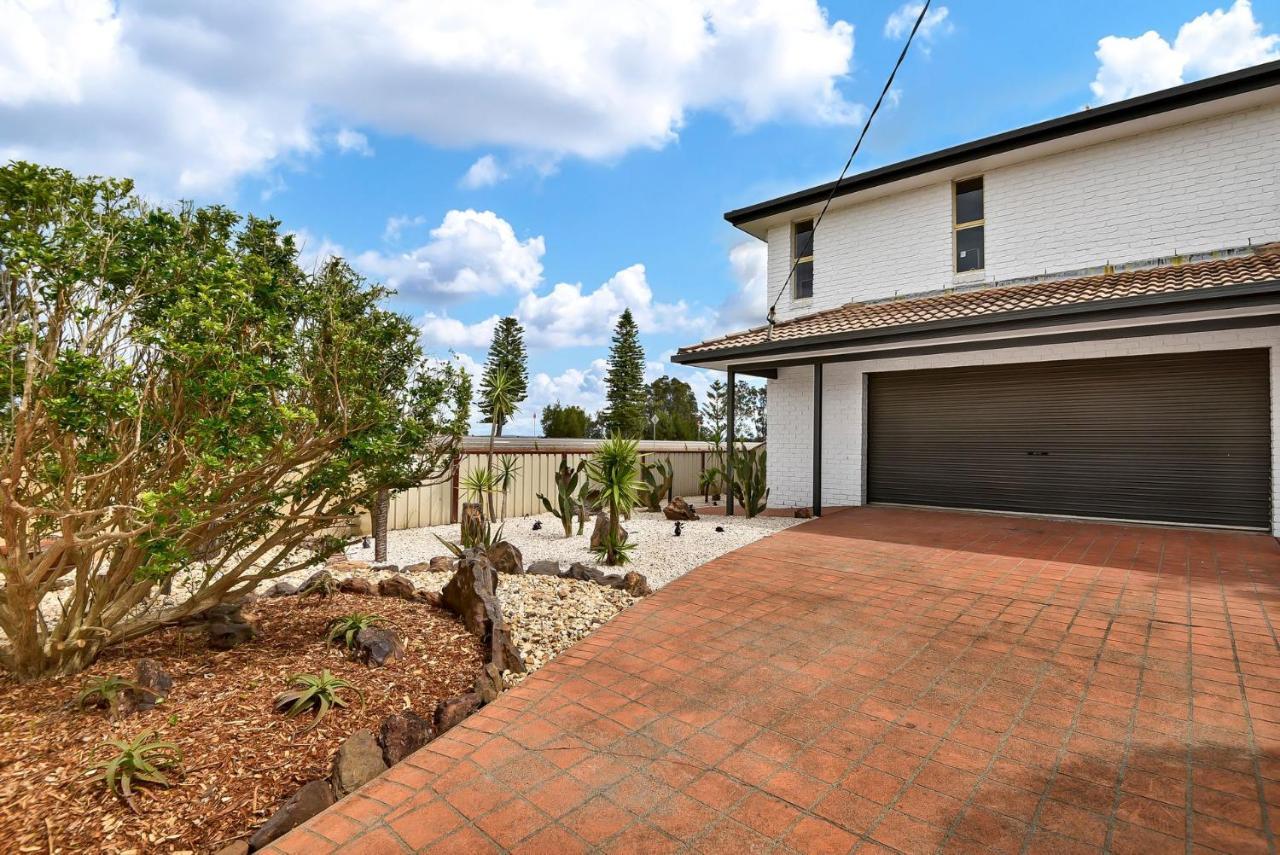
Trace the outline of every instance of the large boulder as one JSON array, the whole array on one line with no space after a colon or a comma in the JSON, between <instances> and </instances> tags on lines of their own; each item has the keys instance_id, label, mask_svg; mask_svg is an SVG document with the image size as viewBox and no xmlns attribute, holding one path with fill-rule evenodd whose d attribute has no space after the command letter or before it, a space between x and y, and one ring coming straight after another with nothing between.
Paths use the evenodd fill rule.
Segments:
<instances>
[{"instance_id":1,"label":"large boulder","mask_svg":"<svg viewBox=\"0 0 1280 855\"><path fill-rule=\"evenodd\" d=\"M681 497L674 497L663 510L664 515L668 520L689 521L695 521L699 519L698 515L690 505Z\"/></svg>"},{"instance_id":2,"label":"large boulder","mask_svg":"<svg viewBox=\"0 0 1280 855\"><path fill-rule=\"evenodd\" d=\"M336 798L342 799L387 769L387 765L384 761L382 750L373 733L367 729L359 729L354 732L343 742L334 758L330 779Z\"/></svg>"},{"instance_id":3,"label":"large boulder","mask_svg":"<svg viewBox=\"0 0 1280 855\"><path fill-rule=\"evenodd\" d=\"M379 741L382 748L384 761L388 767L395 765L424 746L434 738L435 732L431 721L411 711L392 714L383 720L379 729Z\"/></svg>"},{"instance_id":4,"label":"large boulder","mask_svg":"<svg viewBox=\"0 0 1280 855\"><path fill-rule=\"evenodd\" d=\"M304 785L291 796L257 831L249 840L249 849L255 851L268 845L291 830L317 815L335 802L334 793L329 781L313 781Z\"/></svg>"},{"instance_id":5,"label":"large boulder","mask_svg":"<svg viewBox=\"0 0 1280 855\"><path fill-rule=\"evenodd\" d=\"M460 560L456 572L441 592L445 605L462 619L465 626L472 634L482 639L490 637L493 627L502 623L502 613L496 598L497 582L496 571L491 563L484 557L468 557Z\"/></svg>"},{"instance_id":6,"label":"large boulder","mask_svg":"<svg viewBox=\"0 0 1280 855\"><path fill-rule=\"evenodd\" d=\"M382 579L378 584L378 592L380 596L412 600L416 596L413 582L403 575L396 574Z\"/></svg>"},{"instance_id":7,"label":"large boulder","mask_svg":"<svg viewBox=\"0 0 1280 855\"><path fill-rule=\"evenodd\" d=\"M590 540L591 550L599 550L604 548L604 544L609 528L609 514L605 511L601 511L596 516ZM628 539L628 532L619 524L618 529L621 543L626 543Z\"/></svg>"},{"instance_id":8,"label":"large boulder","mask_svg":"<svg viewBox=\"0 0 1280 855\"><path fill-rule=\"evenodd\" d=\"M433 715L433 725L437 735L442 734L456 725L481 707L483 699L477 694L472 692L439 701Z\"/></svg>"},{"instance_id":9,"label":"large boulder","mask_svg":"<svg viewBox=\"0 0 1280 855\"><path fill-rule=\"evenodd\" d=\"M487 550L487 557L499 573L516 574L521 574L525 572L522 553L515 545L507 541L499 541Z\"/></svg>"},{"instance_id":10,"label":"large boulder","mask_svg":"<svg viewBox=\"0 0 1280 855\"><path fill-rule=\"evenodd\" d=\"M404 647L399 637L393 630L371 626L358 630L355 639L355 651L358 659L368 665L379 667L404 656Z\"/></svg>"}]
</instances>

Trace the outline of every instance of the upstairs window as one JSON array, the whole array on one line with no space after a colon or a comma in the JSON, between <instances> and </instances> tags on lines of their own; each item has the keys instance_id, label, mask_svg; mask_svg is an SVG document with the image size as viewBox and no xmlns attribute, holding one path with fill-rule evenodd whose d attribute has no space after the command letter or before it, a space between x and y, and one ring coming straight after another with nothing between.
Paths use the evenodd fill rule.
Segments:
<instances>
[{"instance_id":1,"label":"upstairs window","mask_svg":"<svg viewBox=\"0 0 1280 855\"><path fill-rule=\"evenodd\" d=\"M812 219L793 224L793 260L795 267L793 293L795 298L808 298L813 296L813 247L814 225Z\"/></svg>"},{"instance_id":2,"label":"upstairs window","mask_svg":"<svg viewBox=\"0 0 1280 855\"><path fill-rule=\"evenodd\" d=\"M984 230L983 178L979 177L954 182L954 220L955 272L961 273L983 269L985 265Z\"/></svg>"}]
</instances>

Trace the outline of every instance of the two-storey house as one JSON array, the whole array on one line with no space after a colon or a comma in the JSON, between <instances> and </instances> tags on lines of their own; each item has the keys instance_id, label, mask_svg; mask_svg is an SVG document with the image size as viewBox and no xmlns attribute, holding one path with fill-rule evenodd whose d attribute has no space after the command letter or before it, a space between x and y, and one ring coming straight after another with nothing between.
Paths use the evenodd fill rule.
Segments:
<instances>
[{"instance_id":1,"label":"two-storey house","mask_svg":"<svg viewBox=\"0 0 1280 855\"><path fill-rule=\"evenodd\" d=\"M769 303L777 306L771 323L681 349L675 361L768 379L768 475L775 508L888 503L1279 530L1275 393L1280 377L1280 63L1271 63L984 138L730 212L727 221L767 243ZM815 230L813 221L834 189L830 209Z\"/></svg>"}]
</instances>

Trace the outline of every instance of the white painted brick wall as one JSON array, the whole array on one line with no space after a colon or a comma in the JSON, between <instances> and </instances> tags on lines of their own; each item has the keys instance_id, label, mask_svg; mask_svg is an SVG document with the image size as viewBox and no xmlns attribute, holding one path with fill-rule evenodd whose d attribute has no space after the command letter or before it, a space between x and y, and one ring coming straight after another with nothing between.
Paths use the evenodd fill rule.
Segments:
<instances>
[{"instance_id":1,"label":"white painted brick wall","mask_svg":"<svg viewBox=\"0 0 1280 855\"><path fill-rule=\"evenodd\" d=\"M1273 533L1280 535L1280 414L1275 402L1276 389L1280 388L1280 326L1260 329L1131 338L1109 341L1008 348L970 352L828 364L824 368L823 445L823 501L826 506L864 504L865 374L874 372L975 365L1261 347L1271 348L1273 519ZM803 507L812 503L812 369L806 366L780 369L778 379L768 381L768 477L772 507Z\"/></svg>"},{"instance_id":2,"label":"white painted brick wall","mask_svg":"<svg viewBox=\"0 0 1280 855\"><path fill-rule=\"evenodd\" d=\"M989 171L985 175L986 281L999 281L1101 265L1280 240L1280 105L1263 107L1103 143ZM786 318L855 301L878 299L953 287L950 184L946 181L829 213L816 237L814 298L795 302L785 295L778 305L778 317ZM789 227L770 230L768 276L771 301L780 291L791 264Z\"/></svg>"}]
</instances>

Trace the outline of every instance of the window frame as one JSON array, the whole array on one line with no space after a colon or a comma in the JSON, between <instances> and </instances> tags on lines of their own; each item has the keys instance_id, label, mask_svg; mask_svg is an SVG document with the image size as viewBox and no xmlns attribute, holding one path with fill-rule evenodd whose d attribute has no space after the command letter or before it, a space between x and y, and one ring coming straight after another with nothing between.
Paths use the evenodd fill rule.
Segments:
<instances>
[{"instance_id":1,"label":"window frame","mask_svg":"<svg viewBox=\"0 0 1280 855\"><path fill-rule=\"evenodd\" d=\"M953 179L951 183L952 230L952 259L953 275L960 276L979 273L985 270L985 174L977 174ZM966 221L962 223L958 221L958 205L959 185L976 179L981 181L982 203L982 218ZM978 267L963 271L959 270L959 233L965 230L982 227L981 263Z\"/></svg>"},{"instance_id":2,"label":"window frame","mask_svg":"<svg viewBox=\"0 0 1280 855\"><path fill-rule=\"evenodd\" d=\"M791 260L794 271L798 271L801 265L807 263L810 269L810 293L804 296L799 293L799 281L798 276L793 276L791 286L791 296L793 300L813 299L813 271L816 229L814 227L815 222L813 218L808 218L794 221L790 225L791 239ZM797 240L798 226L805 223L809 223L810 245L809 255L802 257L797 256Z\"/></svg>"}]
</instances>

